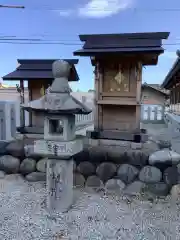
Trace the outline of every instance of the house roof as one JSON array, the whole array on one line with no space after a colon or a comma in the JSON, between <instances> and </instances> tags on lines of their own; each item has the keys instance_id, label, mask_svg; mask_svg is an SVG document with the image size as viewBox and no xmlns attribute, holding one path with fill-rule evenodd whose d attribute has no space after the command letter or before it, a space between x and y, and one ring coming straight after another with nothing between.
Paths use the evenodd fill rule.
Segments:
<instances>
[{"instance_id":1,"label":"house roof","mask_svg":"<svg viewBox=\"0 0 180 240\"><path fill-rule=\"evenodd\" d=\"M160 89L158 89L154 87L150 84L145 83L143 84L142 85L142 89L149 88L165 96L168 96L169 94L165 92Z\"/></svg>"},{"instance_id":2,"label":"house roof","mask_svg":"<svg viewBox=\"0 0 180 240\"><path fill-rule=\"evenodd\" d=\"M169 89L169 88L171 85L173 81L174 76L180 71L180 57L178 56L176 60L166 76L161 86L162 87L168 89Z\"/></svg>"},{"instance_id":3,"label":"house roof","mask_svg":"<svg viewBox=\"0 0 180 240\"><path fill-rule=\"evenodd\" d=\"M52 63L58 59L19 59L17 60L19 65L16 69L16 70L8 74L3 77L3 80L32 80L45 79L43 80L53 79L52 68ZM74 65L78 63L78 59L64 59L64 61L67 61L72 67L71 72L69 77L69 81L78 81L79 79L76 69Z\"/></svg>"},{"instance_id":4,"label":"house roof","mask_svg":"<svg viewBox=\"0 0 180 240\"><path fill-rule=\"evenodd\" d=\"M150 33L137 33L115 34L102 34L84 35L80 35L79 37L81 41L85 42L83 48L74 52L74 55L85 56L97 56L98 54L121 53L154 53L159 54L164 52L164 49L162 47L162 39L167 39L169 35L169 32L156 32L152 33L148 32Z\"/></svg>"}]
</instances>

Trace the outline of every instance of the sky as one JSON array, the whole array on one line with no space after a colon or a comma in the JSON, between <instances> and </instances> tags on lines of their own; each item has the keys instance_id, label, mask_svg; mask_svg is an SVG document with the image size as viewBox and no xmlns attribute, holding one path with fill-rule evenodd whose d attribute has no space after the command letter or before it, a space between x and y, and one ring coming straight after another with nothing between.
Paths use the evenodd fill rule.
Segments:
<instances>
[{"instance_id":1,"label":"sky","mask_svg":"<svg viewBox=\"0 0 180 240\"><path fill-rule=\"evenodd\" d=\"M159 58L158 65L150 67L148 65L143 71L143 81L150 83L161 83L164 79L176 58L176 51L180 46L180 28L177 26L180 21L180 0L174 0L170 1L166 0L153 0L149 1L143 0L69 0L65 1L51 0L32 0L28 1L20 0L0 0L0 4L17 5L21 5L25 6L25 10L19 9L12 9L0 8L0 77L14 70L17 66L17 59L56 59L75 58L72 53L81 48L82 44L79 40L79 34L118 33L164 31L170 32L169 40L164 41L165 52ZM79 63L77 66L77 70L80 77L80 81L71 85L74 91L78 90L83 91L94 88L93 69L89 57L79 57ZM42 39L46 42L55 42L59 44L12 44L12 40L8 44L6 39L12 38L17 37L18 38L34 38Z\"/></svg>"}]
</instances>

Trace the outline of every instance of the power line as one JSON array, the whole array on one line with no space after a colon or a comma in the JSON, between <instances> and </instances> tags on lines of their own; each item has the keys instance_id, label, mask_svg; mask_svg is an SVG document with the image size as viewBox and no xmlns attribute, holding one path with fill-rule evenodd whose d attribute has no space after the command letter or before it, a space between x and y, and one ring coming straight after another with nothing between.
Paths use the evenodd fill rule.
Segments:
<instances>
[{"instance_id":1,"label":"power line","mask_svg":"<svg viewBox=\"0 0 180 240\"><path fill-rule=\"evenodd\" d=\"M2 39L2 41L0 38L0 44L11 44L28 45L57 45L74 46L82 46L82 43L78 43L72 42L73 43L63 42L53 42L52 40L52 42L45 40L44 41L42 40L38 41L34 40L34 41L27 39L27 41L23 41L25 42L19 40L18 38L17 41L7 40ZM179 45L180 47L180 42L175 42L177 43L165 43L161 45L163 46L177 46Z\"/></svg>"},{"instance_id":2,"label":"power line","mask_svg":"<svg viewBox=\"0 0 180 240\"><path fill-rule=\"evenodd\" d=\"M74 44L82 45L82 43L78 40L68 39L64 40L66 39L53 39L37 38L21 38L17 36L0 36L0 41L14 41L12 42L21 41L28 41L32 42L30 41L37 42L59 42L64 43L71 44L75 45ZM179 41L178 43L174 42L167 42L168 40L173 41L180 40L180 38L176 38L172 39L165 40L166 42L167 43L163 43L163 45L170 45L179 44Z\"/></svg>"},{"instance_id":3,"label":"power line","mask_svg":"<svg viewBox=\"0 0 180 240\"><path fill-rule=\"evenodd\" d=\"M71 40L55 39L50 39L34 38L9 38L3 37L1 38L0 36L0 41L31 41L35 42L34 41L38 42L42 42L46 41L51 42L57 41L55 42L59 41L57 42L66 42L70 44L69 40L70 41L74 43L75 43L75 41L76 40ZM76 42L77 44L77 42L80 43L80 41L78 41Z\"/></svg>"},{"instance_id":4,"label":"power line","mask_svg":"<svg viewBox=\"0 0 180 240\"><path fill-rule=\"evenodd\" d=\"M24 6L6 5L0 5L0 8L17 8L30 11L38 10L39 11L53 11L66 12L70 10L71 9L56 8L52 8L47 5L42 6L38 7L37 6L33 7ZM180 12L180 8L134 8L130 7L125 9L126 10L130 10L136 12ZM96 11L100 11L109 12L114 10L114 7L110 7L107 9L100 8L96 7L90 7L89 10ZM77 8L79 9L83 9L84 7L82 6L81 8Z\"/></svg>"},{"instance_id":5,"label":"power line","mask_svg":"<svg viewBox=\"0 0 180 240\"><path fill-rule=\"evenodd\" d=\"M11 40L17 40L18 38L24 40L35 40L39 41L40 40L45 40L41 37L60 37L62 36L61 34L31 34L23 35L25 34L21 35L7 35L5 32L4 34L0 33L0 39L4 39L3 40L7 38L12 38L9 40L13 39ZM55 40L62 41L79 41L79 39L62 39L62 38L59 40L60 39L47 39L50 41L55 41ZM171 37L169 38L167 39L171 41L177 40L180 40L180 37ZM64 37L65 36L69 36L74 37L74 34L66 34L68 35L63 34ZM111 33L114 34L122 34L120 33ZM112 34L110 33L109 33L107 34ZM78 36L79 35L75 36L78 37ZM33 38L36 37L38 38ZM127 33L128 35L128 32Z\"/></svg>"},{"instance_id":6,"label":"power line","mask_svg":"<svg viewBox=\"0 0 180 240\"><path fill-rule=\"evenodd\" d=\"M78 40L69 39L67 40L59 39L55 39L37 38L21 38L17 36L0 36L0 43L15 44L47 44L58 45L56 44L63 45L82 45L83 43ZM167 46L180 45L180 42L176 40L180 39L180 38L174 38L175 43L174 41L173 43L173 39L169 39L164 42L164 40L162 45Z\"/></svg>"},{"instance_id":7,"label":"power line","mask_svg":"<svg viewBox=\"0 0 180 240\"><path fill-rule=\"evenodd\" d=\"M24 6L14 5L0 5L0 8L9 8L13 9L11 8L20 9L24 9L25 7Z\"/></svg>"},{"instance_id":8,"label":"power line","mask_svg":"<svg viewBox=\"0 0 180 240\"><path fill-rule=\"evenodd\" d=\"M71 46L80 45L78 46L82 45L81 43L77 44L79 43L73 43L57 42L24 42L8 41L1 41L0 39L0 44L12 44L27 45L64 45Z\"/></svg>"}]
</instances>

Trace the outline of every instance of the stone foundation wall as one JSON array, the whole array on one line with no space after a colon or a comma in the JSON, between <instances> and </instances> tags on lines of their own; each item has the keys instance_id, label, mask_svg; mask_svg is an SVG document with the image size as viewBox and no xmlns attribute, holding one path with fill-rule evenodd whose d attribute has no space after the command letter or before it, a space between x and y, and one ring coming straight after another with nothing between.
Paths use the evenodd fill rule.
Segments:
<instances>
[{"instance_id":1,"label":"stone foundation wall","mask_svg":"<svg viewBox=\"0 0 180 240\"><path fill-rule=\"evenodd\" d=\"M92 147L85 150L74 157L74 185L81 188L86 187L109 190L112 191L121 191L126 194L131 195L145 194L147 193L154 196L165 196L172 192L176 192L176 194L180 194L180 154L171 151L169 142L160 142L156 143L150 141L141 145L122 142L122 146ZM42 158L30 157L26 158L22 148L20 148L20 142L13 142L1 148L0 149L1 156L0 159L0 178L11 179L15 180L19 177L22 177L31 182L42 181L46 181L46 164L48 160L47 158Z\"/></svg>"}]
</instances>

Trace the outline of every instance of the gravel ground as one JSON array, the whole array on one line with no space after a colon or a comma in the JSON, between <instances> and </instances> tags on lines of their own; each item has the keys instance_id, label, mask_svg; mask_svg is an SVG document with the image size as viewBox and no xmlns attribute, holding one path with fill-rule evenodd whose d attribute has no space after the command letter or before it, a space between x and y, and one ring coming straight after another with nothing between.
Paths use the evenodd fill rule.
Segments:
<instances>
[{"instance_id":1,"label":"gravel ground","mask_svg":"<svg viewBox=\"0 0 180 240\"><path fill-rule=\"evenodd\" d=\"M45 199L46 193L44 185L39 183L28 184L22 180L15 183L9 181L1 180L0 185L0 240L61 240L65 239L70 240L79 240L83 239L92 240L113 240L117 239L122 240L156 240L176 240L180 239L180 218L179 214L180 206L174 203L169 199L149 201L141 201L137 199L128 199L127 197L111 195L107 196L99 193L91 193L75 190L76 202L68 212L60 215L56 218L51 217L45 210Z\"/></svg>"}]
</instances>

